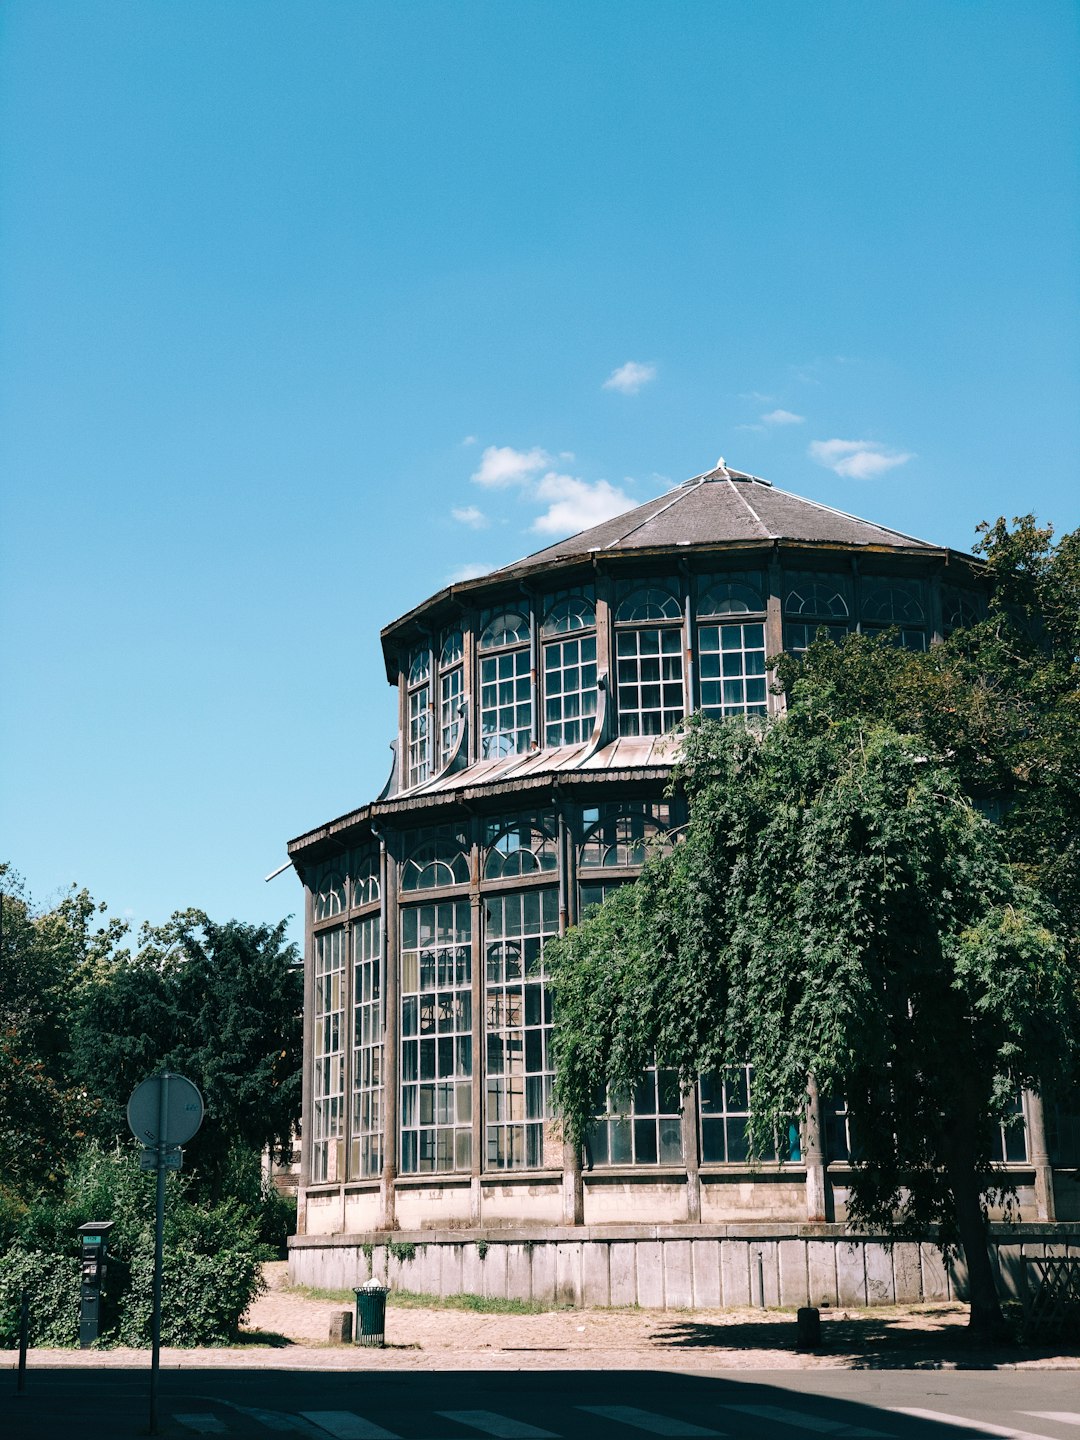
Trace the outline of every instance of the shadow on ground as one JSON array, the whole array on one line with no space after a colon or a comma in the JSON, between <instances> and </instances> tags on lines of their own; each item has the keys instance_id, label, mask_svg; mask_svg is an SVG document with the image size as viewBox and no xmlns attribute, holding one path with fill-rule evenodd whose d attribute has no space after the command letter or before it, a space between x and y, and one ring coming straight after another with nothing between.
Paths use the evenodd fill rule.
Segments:
<instances>
[{"instance_id":1,"label":"shadow on ground","mask_svg":"<svg viewBox=\"0 0 1080 1440\"><path fill-rule=\"evenodd\" d=\"M936 1368L992 1369L1021 1362L1080 1355L1080 1341L1077 1336L1058 1338L1044 1344L1023 1343L1019 1331L1019 1317L1014 1317L1017 1338L990 1346L971 1337L966 1326L966 1307L909 1308L897 1315L822 1311L820 1344L812 1353L855 1369ZM658 1348L757 1350L795 1351L797 1344L796 1317L777 1313L761 1320L704 1323L689 1320L660 1329L649 1338Z\"/></svg>"}]
</instances>

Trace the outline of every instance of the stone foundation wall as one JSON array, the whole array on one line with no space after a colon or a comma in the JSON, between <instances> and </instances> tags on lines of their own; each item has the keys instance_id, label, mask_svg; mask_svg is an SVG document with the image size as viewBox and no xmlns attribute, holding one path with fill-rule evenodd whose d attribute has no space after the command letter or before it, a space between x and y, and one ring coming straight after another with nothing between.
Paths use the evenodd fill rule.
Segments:
<instances>
[{"instance_id":1,"label":"stone foundation wall","mask_svg":"<svg viewBox=\"0 0 1080 1440\"><path fill-rule=\"evenodd\" d=\"M899 1242L890 1248L873 1238L847 1234L841 1226L821 1225L747 1233L696 1227L622 1227L549 1230L537 1236L499 1231L466 1235L419 1231L385 1235L294 1236L290 1241L289 1262L292 1282L332 1289L356 1287L375 1274L396 1289L440 1295L466 1293L555 1304L686 1309L757 1306L847 1305L858 1306L967 1298L964 1260L946 1267L932 1243ZM1001 1296L1023 1297L1026 1257L1055 1253L1080 1255L1080 1224L998 1226L992 1241Z\"/></svg>"}]
</instances>

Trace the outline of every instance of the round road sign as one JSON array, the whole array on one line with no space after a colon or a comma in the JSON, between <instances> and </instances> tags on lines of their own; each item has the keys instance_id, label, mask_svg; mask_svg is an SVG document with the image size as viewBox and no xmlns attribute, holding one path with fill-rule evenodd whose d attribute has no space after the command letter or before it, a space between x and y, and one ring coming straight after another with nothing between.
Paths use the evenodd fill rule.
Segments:
<instances>
[{"instance_id":1,"label":"round road sign","mask_svg":"<svg viewBox=\"0 0 1080 1440\"><path fill-rule=\"evenodd\" d=\"M196 1134L203 1120L203 1103L200 1093L193 1083L181 1075L165 1072L148 1077L136 1088L128 1102L127 1117L130 1130L144 1145L155 1146L159 1143L169 1146L183 1145ZM162 1100L164 1100L164 1133L159 1135L159 1127L162 1117Z\"/></svg>"}]
</instances>

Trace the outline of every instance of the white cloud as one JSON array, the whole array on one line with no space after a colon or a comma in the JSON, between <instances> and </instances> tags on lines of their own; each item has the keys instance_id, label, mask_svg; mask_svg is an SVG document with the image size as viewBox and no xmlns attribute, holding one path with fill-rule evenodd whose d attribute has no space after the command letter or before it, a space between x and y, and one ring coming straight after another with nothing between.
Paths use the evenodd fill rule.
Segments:
<instances>
[{"instance_id":1,"label":"white cloud","mask_svg":"<svg viewBox=\"0 0 1080 1440\"><path fill-rule=\"evenodd\" d=\"M447 583L451 585L480 577L489 573L494 567L485 563L470 562L460 566L448 576Z\"/></svg>"},{"instance_id":2,"label":"white cloud","mask_svg":"<svg viewBox=\"0 0 1080 1440\"><path fill-rule=\"evenodd\" d=\"M548 504L547 510L534 521L532 529L540 534L558 536L573 534L631 509L635 502L623 491L604 479L590 483L569 475L550 472L541 477L536 489L536 499Z\"/></svg>"},{"instance_id":3,"label":"white cloud","mask_svg":"<svg viewBox=\"0 0 1080 1440\"><path fill-rule=\"evenodd\" d=\"M476 506L471 505L452 509L453 519L473 529L482 529L487 527L489 523L488 517Z\"/></svg>"},{"instance_id":4,"label":"white cloud","mask_svg":"<svg viewBox=\"0 0 1080 1440\"><path fill-rule=\"evenodd\" d=\"M878 442L832 439L824 441L812 441L808 450L809 455L820 464L847 478L864 479L873 478L905 463L913 457L913 452L897 452L888 450Z\"/></svg>"},{"instance_id":5,"label":"white cloud","mask_svg":"<svg viewBox=\"0 0 1080 1440\"><path fill-rule=\"evenodd\" d=\"M476 444L478 437L471 434L465 436L461 442L462 446L471 446Z\"/></svg>"},{"instance_id":6,"label":"white cloud","mask_svg":"<svg viewBox=\"0 0 1080 1440\"><path fill-rule=\"evenodd\" d=\"M509 446L488 446L483 450L480 466L471 477L474 483L490 488L504 488L511 485L524 483L551 463L551 457L542 449L535 447L528 451L519 451Z\"/></svg>"},{"instance_id":7,"label":"white cloud","mask_svg":"<svg viewBox=\"0 0 1080 1440\"><path fill-rule=\"evenodd\" d=\"M614 370L603 384L603 388L629 395L635 394L646 384L653 380L658 372L655 364L629 361Z\"/></svg>"},{"instance_id":8,"label":"white cloud","mask_svg":"<svg viewBox=\"0 0 1080 1440\"><path fill-rule=\"evenodd\" d=\"M734 427L736 431L753 432L764 432L766 428L765 425L758 423L747 423L741 424Z\"/></svg>"},{"instance_id":9,"label":"white cloud","mask_svg":"<svg viewBox=\"0 0 1080 1440\"><path fill-rule=\"evenodd\" d=\"M784 409L779 408L760 416L761 421L767 425L782 426L801 424L805 422L805 417Z\"/></svg>"}]
</instances>

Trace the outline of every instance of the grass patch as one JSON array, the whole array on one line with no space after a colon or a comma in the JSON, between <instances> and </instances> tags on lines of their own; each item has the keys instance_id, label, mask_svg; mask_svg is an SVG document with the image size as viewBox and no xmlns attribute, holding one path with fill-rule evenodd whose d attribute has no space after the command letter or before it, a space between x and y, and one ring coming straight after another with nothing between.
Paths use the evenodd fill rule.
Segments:
<instances>
[{"instance_id":1,"label":"grass patch","mask_svg":"<svg viewBox=\"0 0 1080 1440\"><path fill-rule=\"evenodd\" d=\"M395 1289L388 1296L388 1307L464 1311L473 1313L519 1315L545 1313L558 1307L537 1302L464 1294L441 1296ZM304 1285L285 1286L286 1292L306 1299L339 1303L352 1307L355 1303L355 1291L351 1289L329 1289Z\"/></svg>"}]
</instances>

